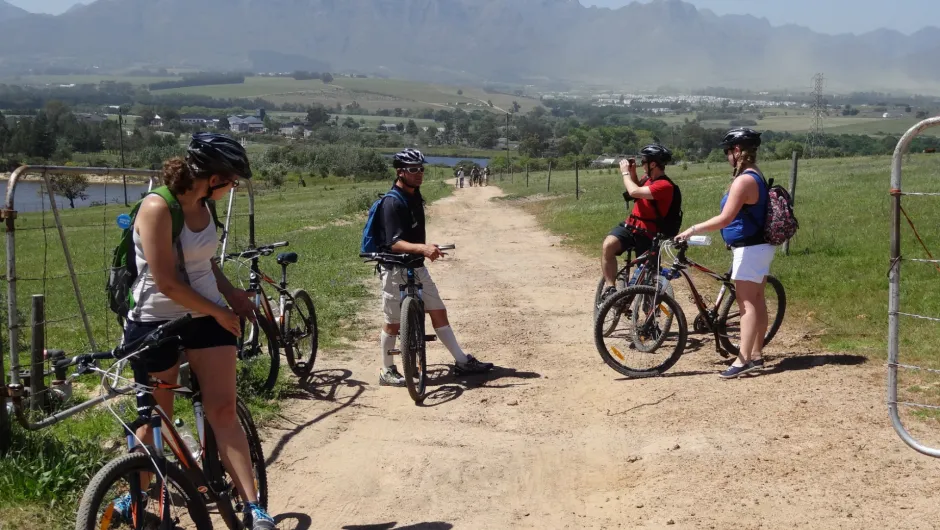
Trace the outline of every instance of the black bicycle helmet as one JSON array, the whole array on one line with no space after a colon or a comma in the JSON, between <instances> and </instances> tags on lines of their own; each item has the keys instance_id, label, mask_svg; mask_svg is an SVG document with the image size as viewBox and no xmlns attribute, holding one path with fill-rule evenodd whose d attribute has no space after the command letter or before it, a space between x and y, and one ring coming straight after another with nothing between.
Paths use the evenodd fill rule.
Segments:
<instances>
[{"instance_id":1,"label":"black bicycle helmet","mask_svg":"<svg viewBox=\"0 0 940 530\"><path fill-rule=\"evenodd\" d=\"M650 144L640 150L640 155L643 161L657 162L661 166L668 165L672 160L672 154L670 150L659 144Z\"/></svg>"},{"instance_id":2,"label":"black bicycle helmet","mask_svg":"<svg viewBox=\"0 0 940 530\"><path fill-rule=\"evenodd\" d=\"M756 148L761 145L761 133L749 128L734 128L727 132L719 147L726 150L738 145Z\"/></svg>"},{"instance_id":3,"label":"black bicycle helmet","mask_svg":"<svg viewBox=\"0 0 940 530\"><path fill-rule=\"evenodd\" d=\"M204 132L193 134L187 150L187 162L192 170L197 174L220 175L234 175L240 178L249 179L253 176L247 154L243 146L232 138L221 134Z\"/></svg>"},{"instance_id":4,"label":"black bicycle helmet","mask_svg":"<svg viewBox=\"0 0 940 530\"><path fill-rule=\"evenodd\" d=\"M393 168L401 168L424 164L426 160L423 154L419 150L411 148L407 148L394 155L393 160Z\"/></svg>"}]
</instances>

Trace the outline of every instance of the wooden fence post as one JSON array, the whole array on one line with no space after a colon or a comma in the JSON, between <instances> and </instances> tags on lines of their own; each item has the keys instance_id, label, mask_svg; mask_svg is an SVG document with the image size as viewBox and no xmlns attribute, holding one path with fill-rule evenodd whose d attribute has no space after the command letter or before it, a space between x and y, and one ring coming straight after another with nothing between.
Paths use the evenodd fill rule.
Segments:
<instances>
[{"instance_id":1,"label":"wooden fence post","mask_svg":"<svg viewBox=\"0 0 940 530\"><path fill-rule=\"evenodd\" d=\"M550 188L552 169L552 163L550 160L548 166L547 188L547 192L550 192Z\"/></svg>"},{"instance_id":2,"label":"wooden fence post","mask_svg":"<svg viewBox=\"0 0 940 530\"><path fill-rule=\"evenodd\" d=\"M525 167L526 175L526 186L528 189L529 185L529 167L528 162Z\"/></svg>"},{"instance_id":3,"label":"wooden fence post","mask_svg":"<svg viewBox=\"0 0 940 530\"><path fill-rule=\"evenodd\" d=\"M579 200L580 195L579 182L579 165L577 161L575 163L576 189L576 200Z\"/></svg>"},{"instance_id":4,"label":"wooden fence post","mask_svg":"<svg viewBox=\"0 0 940 530\"><path fill-rule=\"evenodd\" d=\"M795 206L795 195L798 172L799 153L797 151L793 151L792 156L792 161L789 185L789 192L792 200ZM784 243L783 248L785 255L789 256L790 246L790 242L789 240Z\"/></svg>"}]
</instances>

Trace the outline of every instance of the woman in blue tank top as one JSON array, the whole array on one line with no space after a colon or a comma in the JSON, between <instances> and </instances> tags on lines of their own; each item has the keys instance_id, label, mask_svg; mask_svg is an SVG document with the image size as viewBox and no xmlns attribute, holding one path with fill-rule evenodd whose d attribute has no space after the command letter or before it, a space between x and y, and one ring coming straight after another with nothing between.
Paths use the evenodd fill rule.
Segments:
<instances>
[{"instance_id":1,"label":"woman in blue tank top","mask_svg":"<svg viewBox=\"0 0 940 530\"><path fill-rule=\"evenodd\" d=\"M741 335L740 354L730 368L721 374L721 378L732 379L764 368L762 355L763 341L768 325L768 317L764 291L766 280L775 251L775 247L764 242L764 228L768 195L767 184L756 163L758 149L761 144L760 133L747 128L738 128L728 132L720 145L733 169L733 180L729 189L721 201L721 213L705 222L694 225L676 238L685 241L694 234L720 230L724 240L733 250L732 278L735 282L736 295L741 315Z\"/></svg>"}]
</instances>

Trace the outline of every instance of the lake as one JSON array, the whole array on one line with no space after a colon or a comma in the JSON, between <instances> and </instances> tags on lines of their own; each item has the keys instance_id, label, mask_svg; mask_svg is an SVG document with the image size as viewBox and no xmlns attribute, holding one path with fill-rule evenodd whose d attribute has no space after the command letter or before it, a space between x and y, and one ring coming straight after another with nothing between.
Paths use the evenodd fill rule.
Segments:
<instances>
[{"instance_id":1,"label":"lake","mask_svg":"<svg viewBox=\"0 0 940 530\"><path fill-rule=\"evenodd\" d=\"M28 212L41 211L45 201L45 209L50 210L48 199L39 195L40 181L20 181L17 185L14 199L15 209L19 212ZM89 197L85 200L75 200L76 207L89 206L94 202L99 203L124 203L123 186L120 182L107 184L94 183L89 185L85 192ZM128 201L133 204L147 191L148 187L144 185L129 183L127 187L128 193ZM62 197L57 197L57 204L61 210L69 208L68 200ZM4 198L0 200L5 203L7 181L0 181L0 192Z\"/></svg>"}]
</instances>

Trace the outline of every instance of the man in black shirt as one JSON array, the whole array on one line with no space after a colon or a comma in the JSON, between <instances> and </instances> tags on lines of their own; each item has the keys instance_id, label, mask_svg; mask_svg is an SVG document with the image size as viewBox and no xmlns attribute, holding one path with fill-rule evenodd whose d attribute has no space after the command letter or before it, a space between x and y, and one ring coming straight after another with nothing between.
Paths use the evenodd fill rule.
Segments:
<instances>
[{"instance_id":1,"label":"man in black shirt","mask_svg":"<svg viewBox=\"0 0 940 530\"><path fill-rule=\"evenodd\" d=\"M424 259L434 261L443 255L437 245L426 244L424 202L419 189L424 177L424 157L418 150L406 149L394 156L393 163L397 176L395 187L406 200L403 201L394 194L387 194L380 207L381 231L383 239L380 249L385 252L422 255L421 266L415 269L416 279L423 284L423 298L426 312L430 318L438 338L455 358L455 372L466 374L481 373L492 370L492 363L483 363L462 351L449 324L446 308L424 264ZM387 268L383 266L380 270L380 281L383 287L383 308L385 316L385 323L381 336L382 359L383 363L379 380L380 385L395 386L405 386L405 380L395 366L388 352L394 348L400 327L400 285L406 281L405 270L398 268Z\"/></svg>"}]
</instances>

